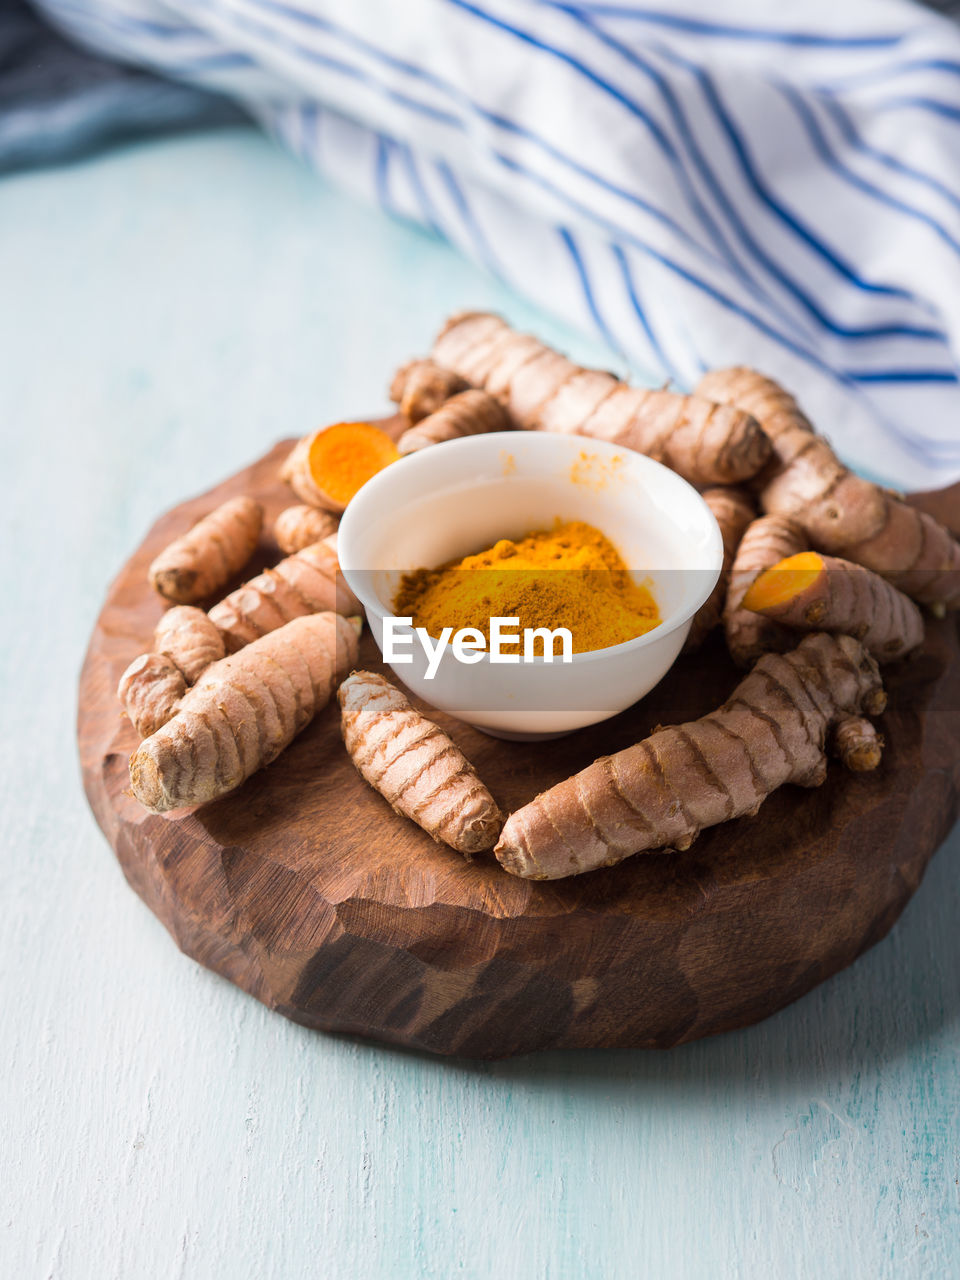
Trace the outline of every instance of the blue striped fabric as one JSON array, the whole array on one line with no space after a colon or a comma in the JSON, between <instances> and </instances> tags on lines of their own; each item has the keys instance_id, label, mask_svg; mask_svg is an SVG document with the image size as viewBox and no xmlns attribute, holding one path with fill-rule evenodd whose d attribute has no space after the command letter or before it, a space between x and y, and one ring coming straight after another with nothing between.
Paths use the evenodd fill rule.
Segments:
<instances>
[{"instance_id":1,"label":"blue striped fabric","mask_svg":"<svg viewBox=\"0 0 960 1280\"><path fill-rule=\"evenodd\" d=\"M0 174L73 160L124 139L193 128L206 128L242 122L243 112L224 97L100 57L55 34L23 0L1 0L0 5Z\"/></svg>"},{"instance_id":2,"label":"blue striped fabric","mask_svg":"<svg viewBox=\"0 0 960 1280\"><path fill-rule=\"evenodd\" d=\"M850 462L903 488L932 487L960 477L960 27L904 0L809 0L772 6L764 0L660 0L659 5L503 0L41 0L51 20L97 50L236 97L279 139L304 160L388 211L437 232L539 303L606 340L630 367L689 386L708 365L749 363L784 380Z\"/></svg>"}]
</instances>

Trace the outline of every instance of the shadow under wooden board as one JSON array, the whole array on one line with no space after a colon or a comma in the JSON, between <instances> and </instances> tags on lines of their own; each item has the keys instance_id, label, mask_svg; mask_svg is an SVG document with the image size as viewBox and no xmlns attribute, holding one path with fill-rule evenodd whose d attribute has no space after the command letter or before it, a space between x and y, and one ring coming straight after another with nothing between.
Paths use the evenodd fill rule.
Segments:
<instances>
[{"instance_id":1,"label":"shadow under wooden board","mask_svg":"<svg viewBox=\"0 0 960 1280\"><path fill-rule=\"evenodd\" d=\"M146 567L161 547L222 500L246 492L264 501L268 524L292 500L277 471L293 441L285 441L252 466L160 519L114 581L94 630L80 680L78 730L84 785L92 808L130 883L187 953L298 1023L450 1055L488 1059L548 1048L668 1046L759 1021L847 965L886 934L919 884L928 861L956 819L960 805L960 636L956 617L930 622L924 650L885 676L891 702L881 724L888 746L875 774L853 775L834 763L820 789L783 788L764 803L759 815L709 829L683 854L652 854L571 880L539 883L512 878L489 855L470 865L399 816L359 778L342 746L335 702L269 767L223 800L174 816L148 814L128 793L128 760L137 740L115 697L120 673L149 643L163 605L147 584ZM698 655L681 659L657 689L617 719L544 743L504 743L439 714L507 812L596 758L636 741L658 724L691 719L722 703L739 677L717 636ZM929 503L960 526L960 490L954 502L934 494ZM360 664L380 670L375 644L364 636ZM258 565L280 554L265 532Z\"/></svg>"}]
</instances>

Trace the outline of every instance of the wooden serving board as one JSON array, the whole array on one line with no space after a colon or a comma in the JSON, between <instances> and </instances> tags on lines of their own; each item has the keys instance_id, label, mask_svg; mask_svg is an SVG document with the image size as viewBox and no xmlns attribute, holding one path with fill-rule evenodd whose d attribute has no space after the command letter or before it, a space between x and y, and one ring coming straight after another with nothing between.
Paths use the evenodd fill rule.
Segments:
<instances>
[{"instance_id":1,"label":"wooden serving board","mask_svg":"<svg viewBox=\"0 0 960 1280\"><path fill-rule=\"evenodd\" d=\"M86 794L128 880L186 953L300 1024L448 1054L487 1059L553 1047L666 1047L763 1019L845 966L886 934L921 880L927 862L957 817L960 794L960 640L956 618L931 623L924 651L887 676L890 705L881 725L888 745L877 773L858 776L832 765L826 785L814 792L788 786L767 800L758 816L708 830L686 854L640 855L616 867L566 881L534 883L511 878L489 857L470 865L400 817L358 777L341 744L336 706L331 704L276 762L224 799L176 817L148 815L128 793L128 759L137 741L115 698L117 679L131 659L147 647L163 606L147 584L146 566L162 546L226 497L248 492L265 502L268 526L291 497L276 475L289 440L249 468L160 519L113 583L92 636L80 682L78 735ZM683 659L646 699L614 720L544 744L503 742L438 715L508 812L598 756L631 744L656 726L696 717L723 701L738 678L718 636L699 655ZM375 646L366 636L360 662L380 669ZM266 534L259 564L279 555Z\"/></svg>"}]
</instances>

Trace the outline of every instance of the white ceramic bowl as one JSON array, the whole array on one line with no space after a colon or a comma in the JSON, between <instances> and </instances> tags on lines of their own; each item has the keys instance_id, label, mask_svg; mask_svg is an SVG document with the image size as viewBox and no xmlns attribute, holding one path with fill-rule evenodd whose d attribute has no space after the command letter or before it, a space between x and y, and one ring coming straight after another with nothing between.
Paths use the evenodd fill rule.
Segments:
<instances>
[{"instance_id":1,"label":"white ceramic bowl","mask_svg":"<svg viewBox=\"0 0 960 1280\"><path fill-rule=\"evenodd\" d=\"M492 663L486 653L474 666L460 663L448 647L433 679L427 679L428 660L416 639L408 647L413 662L390 664L401 681L425 701L492 734L513 737L558 735L613 716L641 698L664 676L680 652L695 612L710 594L722 566L722 542L716 520L696 490L669 469L633 451L576 436L518 431L468 437L418 451L385 468L362 487L346 509L338 533L338 554L345 578L365 607L367 620L382 651L384 617L394 614L393 602L402 575L422 567L431 568L486 548L502 538L517 538L560 519L587 521L608 535L637 579L650 586L663 619L658 627L628 642L600 650L575 654L570 662Z\"/></svg>"}]
</instances>

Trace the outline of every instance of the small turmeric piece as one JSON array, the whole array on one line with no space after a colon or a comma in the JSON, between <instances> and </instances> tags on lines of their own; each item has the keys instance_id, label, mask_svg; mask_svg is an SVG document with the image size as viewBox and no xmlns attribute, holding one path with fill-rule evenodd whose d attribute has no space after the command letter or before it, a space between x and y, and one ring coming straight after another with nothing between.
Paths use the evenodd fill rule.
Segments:
<instances>
[{"instance_id":1,"label":"small turmeric piece","mask_svg":"<svg viewBox=\"0 0 960 1280\"><path fill-rule=\"evenodd\" d=\"M157 625L154 635L154 651L168 657L179 668L188 684L193 684L206 667L225 656L226 651L223 637L207 613L193 606L177 606L166 611Z\"/></svg>"},{"instance_id":2,"label":"small turmeric piece","mask_svg":"<svg viewBox=\"0 0 960 1280\"><path fill-rule=\"evenodd\" d=\"M338 519L330 513L305 504L288 507L278 515L274 524L274 537L281 550L288 555L293 554L314 543L322 540L337 532Z\"/></svg>"},{"instance_id":3,"label":"small turmeric piece","mask_svg":"<svg viewBox=\"0 0 960 1280\"><path fill-rule=\"evenodd\" d=\"M328 612L297 618L253 643L240 652L214 663L182 698L173 717L143 741L129 763L132 792L146 809L158 814L186 806L202 804L229 793L259 769L273 761L326 703L337 683L356 662L359 622Z\"/></svg>"},{"instance_id":4,"label":"small turmeric piece","mask_svg":"<svg viewBox=\"0 0 960 1280\"><path fill-rule=\"evenodd\" d=\"M769 471L764 473L760 497L764 511L790 518L803 528L811 545L819 550L862 565L881 575L919 603L960 609L960 542L933 517L903 502L899 497L858 476L842 464L826 439L818 434L793 397L773 380L747 368L738 367L706 373L697 389L698 393L753 414L773 443L774 457Z\"/></svg>"},{"instance_id":5,"label":"small turmeric piece","mask_svg":"<svg viewBox=\"0 0 960 1280\"><path fill-rule=\"evenodd\" d=\"M748 588L763 570L785 558L807 549L807 541L802 529L792 521L779 516L764 516L752 522L744 534L735 555L728 586L723 618L728 649L735 663L744 668L751 666L763 652L786 652L796 643L795 633L781 624L743 608L743 598Z\"/></svg>"},{"instance_id":6,"label":"small turmeric piece","mask_svg":"<svg viewBox=\"0 0 960 1280\"><path fill-rule=\"evenodd\" d=\"M340 575L334 534L318 543L313 543L241 586L206 613L194 606L179 606L165 612L155 631L154 652L137 657L122 675L117 693L140 736L149 736L174 714L180 697L211 663L278 628L294 618L331 610L346 615L360 614L361 606Z\"/></svg>"},{"instance_id":7,"label":"small turmeric piece","mask_svg":"<svg viewBox=\"0 0 960 1280\"><path fill-rule=\"evenodd\" d=\"M165 548L149 567L149 580L158 593L174 603L191 604L215 593L248 562L257 544L263 523L263 507L250 497L242 496L225 502Z\"/></svg>"},{"instance_id":8,"label":"small turmeric piece","mask_svg":"<svg viewBox=\"0 0 960 1280\"><path fill-rule=\"evenodd\" d=\"M469 861L477 852L494 847L504 818L472 766L444 731L412 706L402 693L380 674L358 670L339 686L342 732L347 751L363 778L386 798L397 813L414 821L436 840L456 849Z\"/></svg>"},{"instance_id":9,"label":"small turmeric piece","mask_svg":"<svg viewBox=\"0 0 960 1280\"><path fill-rule=\"evenodd\" d=\"M187 683L180 669L164 654L151 652L139 655L123 672L117 690L118 696L138 735L142 738L151 736L172 717L180 700L187 690Z\"/></svg>"},{"instance_id":10,"label":"small turmeric piece","mask_svg":"<svg viewBox=\"0 0 960 1280\"><path fill-rule=\"evenodd\" d=\"M175 606L164 613L155 631L153 652L140 655L124 671L118 686L118 697L140 737L150 736L174 714L180 698L208 665L225 655L224 639L206 613L193 606Z\"/></svg>"},{"instance_id":11,"label":"small turmeric piece","mask_svg":"<svg viewBox=\"0 0 960 1280\"><path fill-rule=\"evenodd\" d=\"M761 573L744 594L743 607L792 628L849 634L857 639L882 662L896 660L923 643L924 623L918 607L893 585L870 570L847 561L806 551L785 559Z\"/></svg>"},{"instance_id":12,"label":"small turmeric piece","mask_svg":"<svg viewBox=\"0 0 960 1280\"><path fill-rule=\"evenodd\" d=\"M508 430L512 424L501 403L486 392L470 388L455 395L442 404L439 408L406 431L399 439L397 445L400 454L405 455L434 444L469 435Z\"/></svg>"},{"instance_id":13,"label":"small turmeric piece","mask_svg":"<svg viewBox=\"0 0 960 1280\"><path fill-rule=\"evenodd\" d=\"M832 745L833 754L839 757L846 768L853 772L867 772L875 770L880 764L884 743L884 739L869 720L858 716L852 716L842 720L835 726Z\"/></svg>"},{"instance_id":14,"label":"small turmeric piece","mask_svg":"<svg viewBox=\"0 0 960 1280\"><path fill-rule=\"evenodd\" d=\"M756 515L755 507L748 494L742 489L728 486L705 489L702 496L718 522L723 544L723 562L718 580L711 594L694 616L683 652L691 652L700 648L709 633L720 623L734 558L744 533Z\"/></svg>"},{"instance_id":15,"label":"small turmeric piece","mask_svg":"<svg viewBox=\"0 0 960 1280\"><path fill-rule=\"evenodd\" d=\"M502 539L491 548L435 569L422 569L403 577L393 606L396 615L413 617L413 625L425 628L428 634L438 638L445 627L477 629L489 643L491 617L519 618L519 630L569 628L574 652L585 652L624 643L654 628L660 620L656 602L647 587L635 582L615 547L600 531L581 521L570 521L514 541Z\"/></svg>"},{"instance_id":16,"label":"small turmeric piece","mask_svg":"<svg viewBox=\"0 0 960 1280\"><path fill-rule=\"evenodd\" d=\"M556 879L614 864L633 854L658 849L687 850L703 828L758 811L765 798L786 782L810 787L823 783L827 767L825 745L834 727L849 716L880 715L886 703L875 659L853 638L820 633L803 638L797 649L784 655L765 654L719 709L688 724L660 729L639 744L598 760L573 777L549 789L507 819L494 854L509 873L529 879Z\"/></svg>"},{"instance_id":17,"label":"small turmeric piece","mask_svg":"<svg viewBox=\"0 0 960 1280\"><path fill-rule=\"evenodd\" d=\"M281 469L281 476L304 503L337 514L341 513L358 490L375 474L400 457L396 446L387 434L378 427L366 422L338 423L309 434L298 442Z\"/></svg>"},{"instance_id":18,"label":"small turmeric piece","mask_svg":"<svg viewBox=\"0 0 960 1280\"><path fill-rule=\"evenodd\" d=\"M336 552L322 540L307 546L244 584L211 609L208 616L224 636L228 649L234 651L300 616L327 611L345 615L361 614L362 608L340 573Z\"/></svg>"},{"instance_id":19,"label":"small turmeric piece","mask_svg":"<svg viewBox=\"0 0 960 1280\"><path fill-rule=\"evenodd\" d=\"M455 395L468 389L470 384L456 373L441 367L429 359L416 359L408 362L398 369L391 383L389 395L392 401L398 404L400 412L410 424L414 425L437 411L443 403Z\"/></svg>"},{"instance_id":20,"label":"small turmeric piece","mask_svg":"<svg viewBox=\"0 0 960 1280\"><path fill-rule=\"evenodd\" d=\"M582 368L534 337L517 333L497 315L475 312L452 316L436 340L432 351L434 361L502 400L515 423L522 428L582 434L634 449L668 465L697 487L738 483L755 475L770 457L770 443L754 417L740 409L715 403L703 397L631 387L611 373Z\"/></svg>"}]
</instances>

